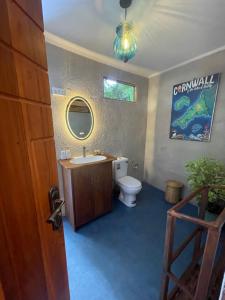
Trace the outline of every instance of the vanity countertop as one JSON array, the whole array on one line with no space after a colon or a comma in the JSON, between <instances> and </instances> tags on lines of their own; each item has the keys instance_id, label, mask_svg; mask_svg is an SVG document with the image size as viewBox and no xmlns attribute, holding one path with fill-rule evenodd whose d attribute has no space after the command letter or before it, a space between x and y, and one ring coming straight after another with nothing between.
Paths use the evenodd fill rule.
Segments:
<instances>
[{"instance_id":1,"label":"vanity countertop","mask_svg":"<svg viewBox=\"0 0 225 300\"><path fill-rule=\"evenodd\" d=\"M104 153L102 154L100 154L106 156L106 159L99 161L89 163L81 164L74 164L70 163L70 159L64 160L59 160L60 165L65 168L68 169L74 169L83 167L91 165L102 164L107 163L105 162L110 162L111 160L111 162L117 159L116 157L111 155L112 154Z\"/></svg>"}]
</instances>

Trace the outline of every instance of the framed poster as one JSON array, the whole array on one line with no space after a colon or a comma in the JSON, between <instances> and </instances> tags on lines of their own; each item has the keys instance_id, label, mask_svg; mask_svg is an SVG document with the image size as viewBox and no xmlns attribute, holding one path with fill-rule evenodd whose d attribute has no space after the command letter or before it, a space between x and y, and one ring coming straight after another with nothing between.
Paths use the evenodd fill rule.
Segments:
<instances>
[{"instance_id":1,"label":"framed poster","mask_svg":"<svg viewBox=\"0 0 225 300\"><path fill-rule=\"evenodd\" d=\"M196 78L190 81L178 84L173 87L172 109L171 113L170 136L171 139L187 140L192 141L209 141L210 137L213 120L214 111L216 102L218 86L219 84L220 73L215 73L217 74L209 75L204 77Z\"/></svg>"}]
</instances>

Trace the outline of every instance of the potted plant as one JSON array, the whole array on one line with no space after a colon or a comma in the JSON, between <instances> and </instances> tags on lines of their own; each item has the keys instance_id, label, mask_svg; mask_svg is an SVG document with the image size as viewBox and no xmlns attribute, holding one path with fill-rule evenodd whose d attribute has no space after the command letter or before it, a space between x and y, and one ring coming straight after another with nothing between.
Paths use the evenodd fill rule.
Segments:
<instances>
[{"instance_id":1,"label":"potted plant","mask_svg":"<svg viewBox=\"0 0 225 300\"><path fill-rule=\"evenodd\" d=\"M187 162L185 166L188 176L187 180L192 189L195 190L203 186L212 184L221 185L225 185L225 164L217 160L210 158L204 157L199 159ZM207 210L214 214L218 214L222 211L225 206L225 190L218 189L214 189L209 191L208 198L208 205ZM196 200L199 201L202 195L199 195Z\"/></svg>"}]
</instances>

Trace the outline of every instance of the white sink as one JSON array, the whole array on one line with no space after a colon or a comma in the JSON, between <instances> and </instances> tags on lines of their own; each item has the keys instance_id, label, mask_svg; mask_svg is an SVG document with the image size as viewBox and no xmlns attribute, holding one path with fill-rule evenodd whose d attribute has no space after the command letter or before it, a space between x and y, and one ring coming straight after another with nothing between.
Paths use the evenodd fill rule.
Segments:
<instances>
[{"instance_id":1,"label":"white sink","mask_svg":"<svg viewBox=\"0 0 225 300\"><path fill-rule=\"evenodd\" d=\"M75 164L84 164L100 161L104 160L108 157L100 155L93 156L95 155L89 155L85 157L82 156L78 157L71 158L70 163Z\"/></svg>"}]
</instances>

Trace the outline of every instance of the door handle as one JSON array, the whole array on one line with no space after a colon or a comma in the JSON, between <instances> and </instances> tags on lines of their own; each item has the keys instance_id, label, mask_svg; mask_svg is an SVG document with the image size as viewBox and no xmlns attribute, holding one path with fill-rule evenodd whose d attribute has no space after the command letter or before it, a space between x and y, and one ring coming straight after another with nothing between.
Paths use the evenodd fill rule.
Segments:
<instances>
[{"instance_id":1,"label":"door handle","mask_svg":"<svg viewBox=\"0 0 225 300\"><path fill-rule=\"evenodd\" d=\"M62 224L62 208L65 202L64 200L59 199L59 192L58 187L55 187L55 186L51 188L49 192L49 199L51 214L47 220L48 223L52 224L53 231L54 230L58 230L61 228Z\"/></svg>"},{"instance_id":2,"label":"door handle","mask_svg":"<svg viewBox=\"0 0 225 300\"><path fill-rule=\"evenodd\" d=\"M58 203L58 207L54 210L50 216L47 221L48 223L52 224L53 228L53 230L56 230L60 228L62 224L62 211L61 211L63 206L65 202L64 200L59 200L59 199L54 203Z\"/></svg>"}]
</instances>

